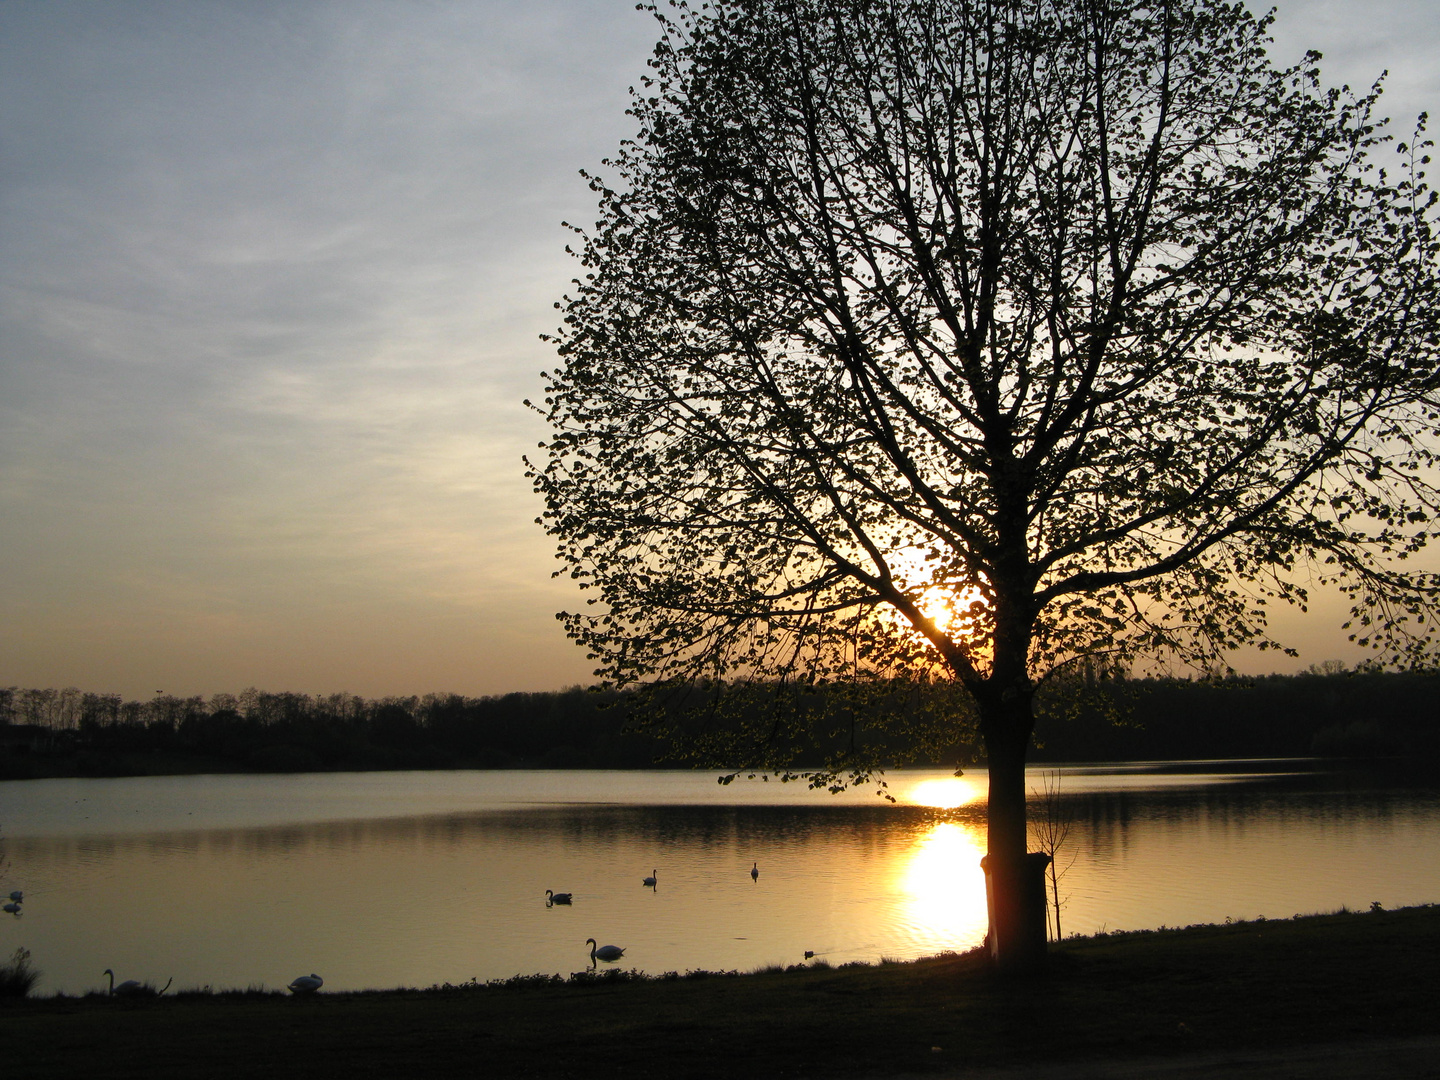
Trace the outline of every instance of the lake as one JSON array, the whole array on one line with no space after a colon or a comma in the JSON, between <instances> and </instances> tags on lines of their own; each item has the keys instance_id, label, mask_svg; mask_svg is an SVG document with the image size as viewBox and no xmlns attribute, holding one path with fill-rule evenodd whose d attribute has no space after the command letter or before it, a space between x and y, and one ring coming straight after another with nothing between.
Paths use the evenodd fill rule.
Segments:
<instances>
[{"instance_id":1,"label":"lake","mask_svg":"<svg viewBox=\"0 0 1440 1080\"><path fill-rule=\"evenodd\" d=\"M321 973L327 989L389 988L578 971L590 966L587 937L627 949L622 965L650 972L739 969L800 962L807 949L833 963L914 957L973 947L984 937L985 773L978 768L957 779L942 771L906 770L889 774L893 805L867 789L834 796L798 785L742 780L720 787L712 774L685 772L476 771L20 781L0 783L1 893L23 889L22 914L0 917L0 955L27 947L44 975L38 992L79 994L105 985L101 971L188 988L282 987L299 974ZM1302 760L1063 766L1059 804L1071 830L1060 857L1064 933L1128 929L1440 901L1440 789ZM574 893L572 906L546 906L545 889ZM1049 768L1030 770L1037 793Z\"/></svg>"}]
</instances>

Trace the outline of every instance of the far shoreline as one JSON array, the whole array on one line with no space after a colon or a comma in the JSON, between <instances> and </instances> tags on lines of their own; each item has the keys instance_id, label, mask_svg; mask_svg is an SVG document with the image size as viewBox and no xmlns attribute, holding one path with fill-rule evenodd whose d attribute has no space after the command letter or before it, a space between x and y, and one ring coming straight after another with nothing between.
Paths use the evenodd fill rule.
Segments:
<instances>
[{"instance_id":1,"label":"far shoreline","mask_svg":"<svg viewBox=\"0 0 1440 1080\"><path fill-rule=\"evenodd\" d=\"M76 780L157 779L187 777L285 777L436 773L582 773L586 774L647 773L725 774L726 770L710 766L692 766L669 762L643 766L552 766L524 763L496 767L461 763L418 767L413 766L336 768L297 770L263 770L230 766L222 762L129 762L104 770L59 768L39 774L7 775L0 768L0 783L54 780ZM1360 770L1399 775L1418 773L1421 766L1411 758L1402 756L1334 758L1311 755L1280 757L1211 757L1176 759L1054 760L1044 758L1027 762L1027 771L1064 771L1068 769L1156 767L1157 771L1187 771L1209 765L1241 772L1246 765L1262 770L1276 765L1313 767L1317 771ZM902 776L907 772L953 773L953 765L911 763L880 770L878 778ZM983 760L965 766L962 775L986 774L987 766ZM797 769L789 783L804 785L804 769Z\"/></svg>"},{"instance_id":2,"label":"far shoreline","mask_svg":"<svg viewBox=\"0 0 1440 1080\"><path fill-rule=\"evenodd\" d=\"M686 765L666 740L642 733L627 692L583 688L474 698L449 693L370 699L344 693L325 696L251 690L205 698L162 695L143 701L126 701L116 694L0 686L0 779L476 769L651 769ZM1383 758L1433 760L1440 755L1440 671L1385 672L1322 668L1294 675L1190 680L1174 678L1116 679L1089 689L1038 720L1028 760L1035 764L1098 762L1323 757L1337 760ZM982 748L963 718L957 719L952 745L930 747L920 765L983 764ZM855 706L860 729L920 705L899 695ZM836 746L793 746L790 761L796 769L818 768ZM885 751L891 762L910 756L904 745Z\"/></svg>"}]
</instances>

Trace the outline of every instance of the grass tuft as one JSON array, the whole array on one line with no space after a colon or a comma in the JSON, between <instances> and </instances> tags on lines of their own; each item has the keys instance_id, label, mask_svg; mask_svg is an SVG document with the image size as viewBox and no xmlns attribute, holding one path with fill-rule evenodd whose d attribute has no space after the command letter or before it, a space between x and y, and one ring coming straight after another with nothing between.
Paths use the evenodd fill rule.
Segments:
<instances>
[{"instance_id":1,"label":"grass tuft","mask_svg":"<svg viewBox=\"0 0 1440 1080\"><path fill-rule=\"evenodd\" d=\"M0 997L11 998L23 998L29 995L43 973L31 964L31 952L23 948L17 948L9 961L0 965Z\"/></svg>"}]
</instances>

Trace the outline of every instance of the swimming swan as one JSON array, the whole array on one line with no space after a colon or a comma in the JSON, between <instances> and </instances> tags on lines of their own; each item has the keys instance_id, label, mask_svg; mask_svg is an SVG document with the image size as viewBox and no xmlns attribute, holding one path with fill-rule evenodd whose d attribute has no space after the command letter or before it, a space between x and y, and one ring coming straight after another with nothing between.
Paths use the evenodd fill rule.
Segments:
<instances>
[{"instance_id":1,"label":"swimming swan","mask_svg":"<svg viewBox=\"0 0 1440 1080\"><path fill-rule=\"evenodd\" d=\"M18 903L23 901L23 890L15 890L9 893L9 900Z\"/></svg>"},{"instance_id":2,"label":"swimming swan","mask_svg":"<svg viewBox=\"0 0 1440 1080\"><path fill-rule=\"evenodd\" d=\"M759 872L758 869L758 862L752 864L752 869L750 872L750 876L752 877L752 881L758 881Z\"/></svg>"},{"instance_id":3,"label":"swimming swan","mask_svg":"<svg viewBox=\"0 0 1440 1080\"><path fill-rule=\"evenodd\" d=\"M591 946L591 954L592 963L597 960L612 961L618 960L623 956L625 949L611 945L607 945L597 948L595 938L586 939L586 943Z\"/></svg>"},{"instance_id":4,"label":"swimming swan","mask_svg":"<svg viewBox=\"0 0 1440 1080\"><path fill-rule=\"evenodd\" d=\"M548 889L546 889L547 904L557 904L568 905L572 904L572 893L555 893Z\"/></svg>"},{"instance_id":5,"label":"swimming swan","mask_svg":"<svg viewBox=\"0 0 1440 1080\"><path fill-rule=\"evenodd\" d=\"M648 887L655 887L657 884L658 870L652 869L652 876L646 877L642 880L642 885Z\"/></svg>"},{"instance_id":6,"label":"swimming swan","mask_svg":"<svg viewBox=\"0 0 1440 1080\"><path fill-rule=\"evenodd\" d=\"M22 909L20 903L8 903L3 906L3 910L5 913L16 914L20 914Z\"/></svg>"}]
</instances>

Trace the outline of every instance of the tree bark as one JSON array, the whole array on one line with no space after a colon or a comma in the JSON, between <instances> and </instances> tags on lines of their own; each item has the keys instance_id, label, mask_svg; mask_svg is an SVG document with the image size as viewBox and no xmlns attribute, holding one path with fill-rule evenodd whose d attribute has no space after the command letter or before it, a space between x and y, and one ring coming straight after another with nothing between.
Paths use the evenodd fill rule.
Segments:
<instances>
[{"instance_id":1,"label":"tree bark","mask_svg":"<svg viewBox=\"0 0 1440 1080\"><path fill-rule=\"evenodd\" d=\"M1030 973L1043 969L1046 957L1046 905L1044 873L1049 857L1028 851L1025 776L1026 753L1033 726L1031 695L1012 686L1004 692L980 703L981 725L986 747L989 777L987 857L981 861L986 873L990 955L998 970L1011 973Z\"/></svg>"}]
</instances>

